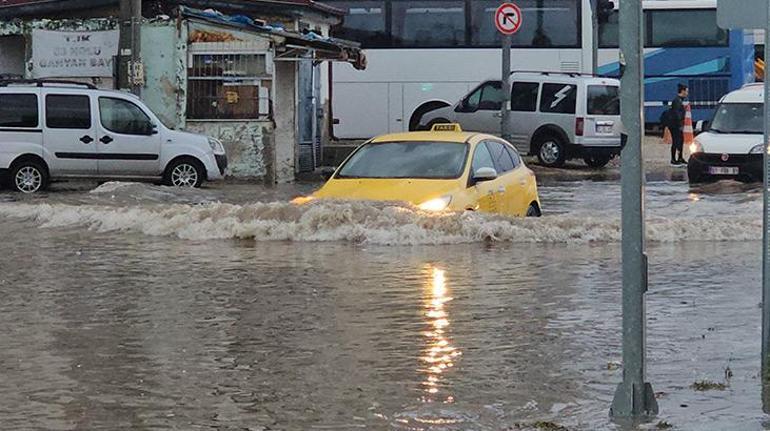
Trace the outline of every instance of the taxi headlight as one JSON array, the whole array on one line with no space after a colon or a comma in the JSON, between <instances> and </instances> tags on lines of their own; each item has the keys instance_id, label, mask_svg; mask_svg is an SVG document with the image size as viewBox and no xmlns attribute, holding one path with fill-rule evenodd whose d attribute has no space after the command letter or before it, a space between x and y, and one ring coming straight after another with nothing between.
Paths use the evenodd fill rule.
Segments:
<instances>
[{"instance_id":1,"label":"taxi headlight","mask_svg":"<svg viewBox=\"0 0 770 431\"><path fill-rule=\"evenodd\" d=\"M696 140L694 142L690 144L689 148L690 152L690 154L702 153L703 149L701 143Z\"/></svg>"},{"instance_id":2,"label":"taxi headlight","mask_svg":"<svg viewBox=\"0 0 770 431\"><path fill-rule=\"evenodd\" d=\"M764 144L759 144L755 146L750 149L749 154L762 154L764 151Z\"/></svg>"},{"instance_id":3,"label":"taxi headlight","mask_svg":"<svg viewBox=\"0 0 770 431\"><path fill-rule=\"evenodd\" d=\"M220 155L225 153L225 150L222 143L218 140L214 138L209 137L208 142L213 152Z\"/></svg>"},{"instance_id":4,"label":"taxi headlight","mask_svg":"<svg viewBox=\"0 0 770 431\"><path fill-rule=\"evenodd\" d=\"M448 207L451 202L452 198L450 195L446 195L439 198L432 199L422 203L418 205L418 208L424 211L438 212L444 210Z\"/></svg>"}]
</instances>

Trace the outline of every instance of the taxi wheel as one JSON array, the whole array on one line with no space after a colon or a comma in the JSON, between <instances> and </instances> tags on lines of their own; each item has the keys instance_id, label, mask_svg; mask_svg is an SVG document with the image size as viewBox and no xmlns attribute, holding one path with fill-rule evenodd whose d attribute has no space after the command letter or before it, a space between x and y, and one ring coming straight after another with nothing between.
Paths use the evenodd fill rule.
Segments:
<instances>
[{"instance_id":1,"label":"taxi wheel","mask_svg":"<svg viewBox=\"0 0 770 431\"><path fill-rule=\"evenodd\" d=\"M542 215L540 210L537 205L533 203L532 205L531 203L527 210L526 217L539 217Z\"/></svg>"},{"instance_id":2,"label":"taxi wheel","mask_svg":"<svg viewBox=\"0 0 770 431\"><path fill-rule=\"evenodd\" d=\"M559 167L563 166L566 160L566 146L559 137L551 135L545 135L538 138L536 144L538 161L544 166L549 167Z\"/></svg>"}]
</instances>

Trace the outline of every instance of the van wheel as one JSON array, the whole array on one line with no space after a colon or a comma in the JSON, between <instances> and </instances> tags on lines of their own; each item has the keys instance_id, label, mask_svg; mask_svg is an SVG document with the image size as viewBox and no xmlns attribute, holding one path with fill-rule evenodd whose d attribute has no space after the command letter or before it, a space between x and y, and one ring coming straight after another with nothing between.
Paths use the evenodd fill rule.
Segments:
<instances>
[{"instance_id":1,"label":"van wheel","mask_svg":"<svg viewBox=\"0 0 770 431\"><path fill-rule=\"evenodd\" d=\"M171 162L167 168L164 177L164 184L169 186L182 187L199 187L202 185L205 175L204 169L200 162L191 158L181 158Z\"/></svg>"},{"instance_id":2,"label":"van wheel","mask_svg":"<svg viewBox=\"0 0 770 431\"><path fill-rule=\"evenodd\" d=\"M586 155L583 159L587 166L594 168L601 168L607 165L611 159L611 155Z\"/></svg>"},{"instance_id":3,"label":"van wheel","mask_svg":"<svg viewBox=\"0 0 770 431\"><path fill-rule=\"evenodd\" d=\"M31 194L45 189L48 185L49 180L47 171L43 165L39 162L34 160L26 160L15 163L11 170L9 179L11 186L15 191L27 194Z\"/></svg>"},{"instance_id":4,"label":"van wheel","mask_svg":"<svg viewBox=\"0 0 770 431\"><path fill-rule=\"evenodd\" d=\"M543 135L537 139L535 147L537 148L537 156L540 163L541 164L547 167L561 167L564 165L566 158L566 144L559 138L552 135Z\"/></svg>"}]
</instances>

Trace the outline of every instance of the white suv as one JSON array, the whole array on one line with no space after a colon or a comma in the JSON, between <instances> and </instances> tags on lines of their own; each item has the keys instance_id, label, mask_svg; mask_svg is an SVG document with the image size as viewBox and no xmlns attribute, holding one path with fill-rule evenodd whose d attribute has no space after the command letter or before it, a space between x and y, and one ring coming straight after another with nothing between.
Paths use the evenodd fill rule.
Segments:
<instances>
[{"instance_id":1,"label":"white suv","mask_svg":"<svg viewBox=\"0 0 770 431\"><path fill-rule=\"evenodd\" d=\"M100 90L91 85L64 81L20 80L0 82L0 171L13 189L25 193L33 193L45 188L51 180L75 178L149 180L182 187L199 187L204 180L221 180L228 163L223 146L219 141L205 136L172 130L164 126L148 107L136 97L124 92Z\"/></svg>"},{"instance_id":2,"label":"white suv","mask_svg":"<svg viewBox=\"0 0 770 431\"><path fill-rule=\"evenodd\" d=\"M514 72L511 76L512 85L510 110L511 142L520 152L537 156L541 164L551 167L561 167L567 159L582 158L590 167L602 167L621 151L621 128L618 80L587 75L552 72ZM503 98L500 80L489 80L480 84L453 106L449 106L425 113L420 122L419 128L429 130L436 123L459 123L463 129L499 135L501 131L501 111Z\"/></svg>"}]
</instances>

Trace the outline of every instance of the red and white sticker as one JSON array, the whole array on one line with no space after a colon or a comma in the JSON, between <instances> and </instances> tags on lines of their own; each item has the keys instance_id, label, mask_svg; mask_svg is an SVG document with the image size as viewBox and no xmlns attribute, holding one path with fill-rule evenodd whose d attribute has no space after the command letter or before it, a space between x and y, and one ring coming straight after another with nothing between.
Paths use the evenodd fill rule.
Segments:
<instances>
[{"instance_id":1,"label":"red and white sticker","mask_svg":"<svg viewBox=\"0 0 770 431\"><path fill-rule=\"evenodd\" d=\"M517 32L520 28L523 22L521 10L518 6L512 3L504 3L497 8L495 15L495 23L496 27L502 34L511 35Z\"/></svg>"}]
</instances>

